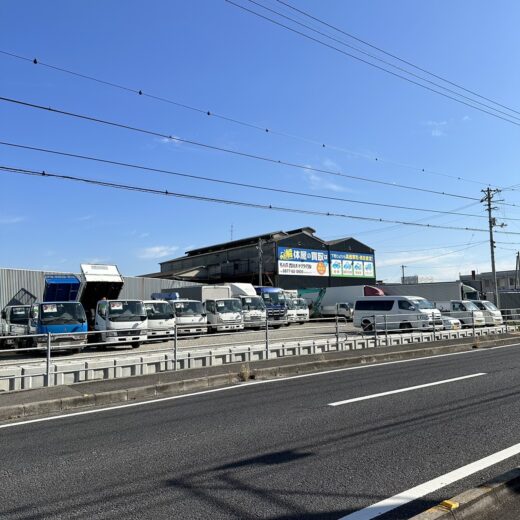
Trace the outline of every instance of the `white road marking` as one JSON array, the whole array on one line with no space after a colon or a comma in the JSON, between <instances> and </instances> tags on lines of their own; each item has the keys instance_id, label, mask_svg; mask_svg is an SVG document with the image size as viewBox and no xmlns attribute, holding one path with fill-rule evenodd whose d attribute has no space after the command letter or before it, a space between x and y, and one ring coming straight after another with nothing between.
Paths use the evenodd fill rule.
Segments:
<instances>
[{"instance_id":1,"label":"white road marking","mask_svg":"<svg viewBox=\"0 0 520 520\"><path fill-rule=\"evenodd\" d=\"M520 454L520 443L519 443L457 469L384 500L371 505L341 518L338 520L370 520L427 495L453 483L458 481L514 456Z\"/></svg>"},{"instance_id":2,"label":"white road marking","mask_svg":"<svg viewBox=\"0 0 520 520\"><path fill-rule=\"evenodd\" d=\"M429 387L463 380L480 376L487 374L485 373L477 373L469 375L443 380L399 389L365 396L358 397L340 401L329 403L329 406L338 406L361 401L367 400L390 395L396 394Z\"/></svg>"},{"instance_id":3,"label":"white road marking","mask_svg":"<svg viewBox=\"0 0 520 520\"><path fill-rule=\"evenodd\" d=\"M72 417L104 412L133 407L151 405L162 402L220 392L247 388L251 386L289 381L299 379L349 371L366 369L397 364L407 363L440 358L458 355L481 353L496 349L520 346L520 343L517 344L491 347L484 350L480 349L421 357L417 358L393 361L359 365L352 367L343 368L285 377L261 381L257 381L231 386L191 393L119 405L76 412L54 416L15 422L6 424L0 424L0 429L10 428L23 425L69 418Z\"/></svg>"}]
</instances>

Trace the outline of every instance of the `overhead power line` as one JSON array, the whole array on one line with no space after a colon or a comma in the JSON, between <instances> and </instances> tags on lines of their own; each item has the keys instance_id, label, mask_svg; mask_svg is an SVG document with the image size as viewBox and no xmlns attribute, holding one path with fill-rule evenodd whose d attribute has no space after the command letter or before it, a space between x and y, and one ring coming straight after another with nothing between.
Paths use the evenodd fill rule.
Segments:
<instances>
[{"instance_id":1,"label":"overhead power line","mask_svg":"<svg viewBox=\"0 0 520 520\"><path fill-rule=\"evenodd\" d=\"M511 115L506 116L500 115L501 111L494 108L487 109L476 106L471 103L480 103L474 100L470 102L458 98L412 79L362 58L321 40L278 21L230 0L224 0L228 3L236 7L296 34L335 51L375 68L386 73L404 80L410 83L454 101L458 103L469 107L520 127L520 121L515 121L518 117ZM455 95L463 97L460 93Z\"/></svg>"},{"instance_id":2,"label":"overhead power line","mask_svg":"<svg viewBox=\"0 0 520 520\"><path fill-rule=\"evenodd\" d=\"M383 49L342 29L319 18L282 0L277 0L277 2L317 22L342 34L359 42L400 62L455 87L468 93L492 103L509 111L520 115L520 111L505 105L481 94L473 90L467 88L462 85L430 71Z\"/></svg>"},{"instance_id":3,"label":"overhead power line","mask_svg":"<svg viewBox=\"0 0 520 520\"><path fill-rule=\"evenodd\" d=\"M174 142L178 142L192 145L211 150L218 151L246 158L264 162L294 168L308 172L314 172L328 175L397 188L474 201L480 201L479 198L442 191L435 190L368 178L310 166L277 159L270 157L212 145L198 141L190 140L156 131L132 126L103 119L41 105L11 98L0 96L0 101L6 102L26 107L45 111L108 126L114 127L157 137L165 138Z\"/></svg>"},{"instance_id":4,"label":"overhead power line","mask_svg":"<svg viewBox=\"0 0 520 520\"><path fill-rule=\"evenodd\" d=\"M51 178L110 188L142 193L193 200L258 209L316 216L330 217L366 221L384 223L400 224L432 229L444 229L458 231L482 232L487 233L487 229L469 227L449 226L421 223L355 215L333 212L327 212L267 204L256 203L177 192L166 189L159 189L105 181L57 173L53 173L42 170L36 170L3 165L0 165L0 172L36 177ZM520 232L503 232L501 234L520 235Z\"/></svg>"},{"instance_id":5,"label":"overhead power line","mask_svg":"<svg viewBox=\"0 0 520 520\"><path fill-rule=\"evenodd\" d=\"M499 113L520 121L520 118L509 113L489 105L452 89L408 70L401 66L396 65L371 53L352 45L301 22L276 10L266 6L255 0L247 0L247 1L291 22L329 39L381 63L429 84L442 89L450 93ZM511 112L516 112L515 110L507 109Z\"/></svg>"},{"instance_id":6,"label":"overhead power line","mask_svg":"<svg viewBox=\"0 0 520 520\"><path fill-rule=\"evenodd\" d=\"M265 191L305 197L324 200L328 200L363 205L380 207L403 210L431 213L443 215L452 215L487 219L486 215L473 214L447 210L440 210L429 208L411 207L407 206L382 203L315 194L285 189L227 180L213 177L203 176L137 164L119 161L87 155L32 146L0 141L0 145L8 147L33 151L91 161L100 163L113 165L150 172L159 173L191 179ZM520 221L520 218L511 218L505 220L516 220Z\"/></svg>"},{"instance_id":7,"label":"overhead power line","mask_svg":"<svg viewBox=\"0 0 520 520\"><path fill-rule=\"evenodd\" d=\"M323 140L314 139L264 126L248 121L221 114L211 110L186 104L173 99L151 94L138 88L131 87L54 65L46 63L36 58L30 58L6 51L0 49L0 54L53 70L134 94L157 101L165 103L194 112L206 117L211 117L253 129L267 135L275 135L315 145L322 149L329 149L362 158L380 164L386 164L426 174L448 178L464 182L486 186L490 183L475 180L459 175L442 172L436 170L387 159L379 155L363 153L354 150L328 143Z\"/></svg>"}]
</instances>

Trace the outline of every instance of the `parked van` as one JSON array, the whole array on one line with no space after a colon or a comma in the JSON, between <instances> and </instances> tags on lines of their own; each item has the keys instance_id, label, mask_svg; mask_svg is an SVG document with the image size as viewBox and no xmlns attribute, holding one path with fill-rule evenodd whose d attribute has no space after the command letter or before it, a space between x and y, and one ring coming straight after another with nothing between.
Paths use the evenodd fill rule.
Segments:
<instances>
[{"instance_id":1,"label":"parked van","mask_svg":"<svg viewBox=\"0 0 520 520\"><path fill-rule=\"evenodd\" d=\"M174 311L178 335L185 334L203 334L207 332L207 316L203 305L201 301L188 299L177 299L169 301L172 306Z\"/></svg>"},{"instance_id":2,"label":"parked van","mask_svg":"<svg viewBox=\"0 0 520 520\"><path fill-rule=\"evenodd\" d=\"M385 330L418 331L432 330L436 327L442 328L442 321L440 312L429 302L423 298L403 296L373 296L359 298L355 301L353 323L357 327L361 327L364 331Z\"/></svg>"},{"instance_id":3,"label":"parked van","mask_svg":"<svg viewBox=\"0 0 520 520\"><path fill-rule=\"evenodd\" d=\"M485 324L489 326L495 326L502 325L504 320L501 312L492 302L485 300L471 300L471 302L475 304L479 310L483 312L485 320Z\"/></svg>"},{"instance_id":4,"label":"parked van","mask_svg":"<svg viewBox=\"0 0 520 520\"><path fill-rule=\"evenodd\" d=\"M242 305L239 298L221 298L213 300L208 298L204 303L207 316L208 326L208 332L242 330L244 326L242 311Z\"/></svg>"},{"instance_id":5,"label":"parked van","mask_svg":"<svg viewBox=\"0 0 520 520\"><path fill-rule=\"evenodd\" d=\"M100 342L120 344L123 343L130 343L133 349L138 347L147 340L147 335L148 321L147 314L142 301L138 300L102 300L97 303L95 317L95 330L100 332L96 339Z\"/></svg>"},{"instance_id":6,"label":"parked van","mask_svg":"<svg viewBox=\"0 0 520 520\"><path fill-rule=\"evenodd\" d=\"M435 302L436 308L440 310L443 314L447 314L452 317L460 320L463 327L484 326L486 322L483 312L470 300L453 300L449 301Z\"/></svg>"},{"instance_id":7,"label":"parked van","mask_svg":"<svg viewBox=\"0 0 520 520\"><path fill-rule=\"evenodd\" d=\"M147 333L148 339L168 338L170 336L174 335L175 321L175 315L172 306L166 300L147 300L143 302L148 318L148 329Z\"/></svg>"}]
</instances>

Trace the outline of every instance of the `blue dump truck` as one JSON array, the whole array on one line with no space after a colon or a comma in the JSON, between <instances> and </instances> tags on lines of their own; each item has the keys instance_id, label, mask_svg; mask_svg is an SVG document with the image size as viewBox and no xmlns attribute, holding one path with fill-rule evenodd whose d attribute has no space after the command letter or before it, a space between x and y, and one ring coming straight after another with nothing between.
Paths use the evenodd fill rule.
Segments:
<instances>
[{"instance_id":1,"label":"blue dump truck","mask_svg":"<svg viewBox=\"0 0 520 520\"><path fill-rule=\"evenodd\" d=\"M267 311L267 316L270 323L275 329L287 323L287 309L286 300L283 289L274 287L262 286L255 286L256 294L262 297ZM279 321L279 324L275 323Z\"/></svg>"},{"instance_id":2,"label":"blue dump truck","mask_svg":"<svg viewBox=\"0 0 520 520\"><path fill-rule=\"evenodd\" d=\"M33 339L33 346L44 347L47 343L47 334L52 334L52 348L81 351L87 343L87 318L81 302L73 301L77 296L80 285L78 278L72 275L63 276L47 276L45 280L45 287L43 297L43 301L32 304L29 314L29 334L36 334L43 335Z\"/></svg>"}]
</instances>

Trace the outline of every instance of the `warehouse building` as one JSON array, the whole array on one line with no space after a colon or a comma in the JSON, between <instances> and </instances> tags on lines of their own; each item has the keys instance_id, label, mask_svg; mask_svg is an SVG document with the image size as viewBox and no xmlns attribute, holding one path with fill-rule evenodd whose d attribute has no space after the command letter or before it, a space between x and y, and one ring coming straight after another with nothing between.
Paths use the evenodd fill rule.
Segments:
<instances>
[{"instance_id":1,"label":"warehouse building","mask_svg":"<svg viewBox=\"0 0 520 520\"><path fill-rule=\"evenodd\" d=\"M172 279L211 284L227 282L241 282L280 287L288 289L374 284L376 275L373 249L351 237L330 241L324 241L315 235L315 230L309 227L287 231L278 231L187 251L185 256L160 263L161 272L145 275L149 277Z\"/></svg>"}]
</instances>

